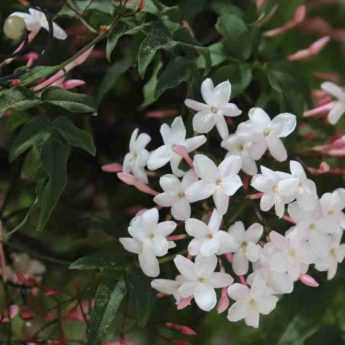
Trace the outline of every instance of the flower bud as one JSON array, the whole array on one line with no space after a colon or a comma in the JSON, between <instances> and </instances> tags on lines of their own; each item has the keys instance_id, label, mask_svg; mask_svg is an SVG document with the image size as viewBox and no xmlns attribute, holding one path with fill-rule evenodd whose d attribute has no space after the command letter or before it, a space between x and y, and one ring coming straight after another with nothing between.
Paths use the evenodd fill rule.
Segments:
<instances>
[{"instance_id":1,"label":"flower bud","mask_svg":"<svg viewBox=\"0 0 345 345\"><path fill-rule=\"evenodd\" d=\"M6 20L3 27L3 31L6 37L14 41L18 41L23 37L26 28L24 20L22 18L15 16L9 16Z\"/></svg>"}]
</instances>

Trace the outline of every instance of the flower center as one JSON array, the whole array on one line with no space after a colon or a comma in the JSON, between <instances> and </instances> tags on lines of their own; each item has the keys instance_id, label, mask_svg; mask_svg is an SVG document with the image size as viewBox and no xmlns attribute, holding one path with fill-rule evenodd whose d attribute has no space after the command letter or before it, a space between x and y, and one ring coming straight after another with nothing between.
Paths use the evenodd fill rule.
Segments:
<instances>
[{"instance_id":1,"label":"flower center","mask_svg":"<svg viewBox=\"0 0 345 345\"><path fill-rule=\"evenodd\" d=\"M212 113L217 114L218 110L216 107L212 106L211 107L210 109Z\"/></svg>"},{"instance_id":2,"label":"flower center","mask_svg":"<svg viewBox=\"0 0 345 345\"><path fill-rule=\"evenodd\" d=\"M263 136L267 136L266 137L270 135L272 131L270 128L266 128L263 133L265 135Z\"/></svg>"}]
</instances>

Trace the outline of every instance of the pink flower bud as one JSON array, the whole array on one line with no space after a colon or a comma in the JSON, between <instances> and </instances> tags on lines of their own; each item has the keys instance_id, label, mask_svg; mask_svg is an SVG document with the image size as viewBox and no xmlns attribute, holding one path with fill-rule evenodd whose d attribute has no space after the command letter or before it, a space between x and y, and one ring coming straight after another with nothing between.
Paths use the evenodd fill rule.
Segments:
<instances>
[{"instance_id":1,"label":"pink flower bud","mask_svg":"<svg viewBox=\"0 0 345 345\"><path fill-rule=\"evenodd\" d=\"M317 107L313 109L307 110L309 111L304 112L303 116L306 117L312 117L319 116L328 112L333 108L334 104L334 102L329 102L331 103L324 104Z\"/></svg>"},{"instance_id":2,"label":"pink flower bud","mask_svg":"<svg viewBox=\"0 0 345 345\"><path fill-rule=\"evenodd\" d=\"M193 297L186 297L188 298L184 298L180 300L180 301L177 305L177 310L181 310L184 309L190 305L191 305L191 300L192 302Z\"/></svg>"},{"instance_id":3,"label":"pink flower bud","mask_svg":"<svg viewBox=\"0 0 345 345\"><path fill-rule=\"evenodd\" d=\"M169 109L165 110L159 110L146 112L146 117L160 119L166 118L173 117L177 115L177 111L173 109Z\"/></svg>"},{"instance_id":4,"label":"pink flower bud","mask_svg":"<svg viewBox=\"0 0 345 345\"><path fill-rule=\"evenodd\" d=\"M63 83L63 88L67 90L73 89L84 85L86 84L86 82L82 80L75 79L71 79L66 81Z\"/></svg>"},{"instance_id":5,"label":"pink flower bud","mask_svg":"<svg viewBox=\"0 0 345 345\"><path fill-rule=\"evenodd\" d=\"M176 241L183 240L187 238L187 235L180 234L182 235L174 235L168 236L167 240L168 239L170 241Z\"/></svg>"},{"instance_id":6,"label":"pink flower bud","mask_svg":"<svg viewBox=\"0 0 345 345\"><path fill-rule=\"evenodd\" d=\"M230 302L227 291L227 288L223 288L221 291L221 296L217 306L217 312L220 314L227 310L229 308Z\"/></svg>"},{"instance_id":7,"label":"pink flower bud","mask_svg":"<svg viewBox=\"0 0 345 345\"><path fill-rule=\"evenodd\" d=\"M327 36L316 41L307 48L296 52L288 56L288 60L291 61L303 61L313 57L319 54L322 49L327 45L331 37Z\"/></svg>"},{"instance_id":8,"label":"pink flower bud","mask_svg":"<svg viewBox=\"0 0 345 345\"><path fill-rule=\"evenodd\" d=\"M168 322L164 325L168 328L176 331L184 335L194 336L198 334L193 330L193 329L188 326L176 324L174 323Z\"/></svg>"},{"instance_id":9,"label":"pink flower bud","mask_svg":"<svg viewBox=\"0 0 345 345\"><path fill-rule=\"evenodd\" d=\"M178 155L182 157L191 168L192 169L194 169L193 161L189 154L187 150L184 146L180 145L174 145L174 150Z\"/></svg>"},{"instance_id":10,"label":"pink flower bud","mask_svg":"<svg viewBox=\"0 0 345 345\"><path fill-rule=\"evenodd\" d=\"M305 19L306 13L306 5L302 5L298 7L297 8L292 19L285 24L277 28L268 31L264 33L264 36L269 37L274 37L287 32L301 23Z\"/></svg>"},{"instance_id":11,"label":"pink flower bud","mask_svg":"<svg viewBox=\"0 0 345 345\"><path fill-rule=\"evenodd\" d=\"M144 193L155 196L160 193L154 190L144 183L140 181L134 176L130 174L121 172L119 172L118 174L117 172L117 177L123 182L128 185L134 186L135 188Z\"/></svg>"},{"instance_id":12,"label":"pink flower bud","mask_svg":"<svg viewBox=\"0 0 345 345\"><path fill-rule=\"evenodd\" d=\"M311 276L307 274L302 274L299 279L301 282L303 284L307 286L312 287L314 288L319 287L319 283Z\"/></svg>"},{"instance_id":13,"label":"pink flower bud","mask_svg":"<svg viewBox=\"0 0 345 345\"><path fill-rule=\"evenodd\" d=\"M109 173L117 173L122 171L123 169L122 165L118 163L109 163L111 164L106 164L101 167L102 171Z\"/></svg>"}]
</instances>

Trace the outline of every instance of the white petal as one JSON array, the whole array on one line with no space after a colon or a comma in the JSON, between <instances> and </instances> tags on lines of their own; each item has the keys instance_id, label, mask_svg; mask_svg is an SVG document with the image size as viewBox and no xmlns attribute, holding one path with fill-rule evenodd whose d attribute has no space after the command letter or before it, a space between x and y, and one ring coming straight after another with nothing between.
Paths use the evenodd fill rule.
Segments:
<instances>
[{"instance_id":1,"label":"white petal","mask_svg":"<svg viewBox=\"0 0 345 345\"><path fill-rule=\"evenodd\" d=\"M242 157L242 165L241 167L244 172L249 175L252 176L256 175L258 171L257 166L255 160L247 157Z\"/></svg>"},{"instance_id":2,"label":"white petal","mask_svg":"<svg viewBox=\"0 0 345 345\"><path fill-rule=\"evenodd\" d=\"M246 303L237 302L230 306L228 313L228 317L227 315L228 320L232 322L236 322L241 320L245 318L248 312L248 307Z\"/></svg>"},{"instance_id":3,"label":"white petal","mask_svg":"<svg viewBox=\"0 0 345 345\"><path fill-rule=\"evenodd\" d=\"M335 125L340 119L345 112L345 103L343 102L337 102L331 110L328 115L328 120L330 124Z\"/></svg>"},{"instance_id":4,"label":"white petal","mask_svg":"<svg viewBox=\"0 0 345 345\"><path fill-rule=\"evenodd\" d=\"M212 105L217 107L221 107L225 105L229 102L231 95L231 84L229 81L225 81L219 84L214 88L213 95Z\"/></svg>"},{"instance_id":5,"label":"white petal","mask_svg":"<svg viewBox=\"0 0 345 345\"><path fill-rule=\"evenodd\" d=\"M266 315L272 312L275 307L278 300L278 298L274 296L268 296L266 297L261 299L257 301L258 308L260 313L264 315Z\"/></svg>"},{"instance_id":6,"label":"white petal","mask_svg":"<svg viewBox=\"0 0 345 345\"><path fill-rule=\"evenodd\" d=\"M247 245L246 254L247 258L252 262L256 262L259 258L260 252L260 246L253 243L254 242L249 242Z\"/></svg>"},{"instance_id":7,"label":"white petal","mask_svg":"<svg viewBox=\"0 0 345 345\"><path fill-rule=\"evenodd\" d=\"M158 259L154 256L152 249L150 246L145 245L143 246L143 250L139 255L139 262L140 266L144 273L146 275L150 277L156 277L158 276L160 272Z\"/></svg>"},{"instance_id":8,"label":"white petal","mask_svg":"<svg viewBox=\"0 0 345 345\"><path fill-rule=\"evenodd\" d=\"M276 200L275 203L275 212L278 217L281 218L283 217L285 211L285 207L284 203L280 200Z\"/></svg>"},{"instance_id":9,"label":"white petal","mask_svg":"<svg viewBox=\"0 0 345 345\"><path fill-rule=\"evenodd\" d=\"M170 147L166 145L163 145L151 153L147 163L148 168L151 170L155 170L160 168L167 164L170 160L171 158L172 152Z\"/></svg>"},{"instance_id":10,"label":"white petal","mask_svg":"<svg viewBox=\"0 0 345 345\"><path fill-rule=\"evenodd\" d=\"M213 272L211 279L211 283L214 288L223 288L227 287L231 285L233 281L233 278L228 274L220 272L215 272L214 274Z\"/></svg>"},{"instance_id":11,"label":"white petal","mask_svg":"<svg viewBox=\"0 0 345 345\"><path fill-rule=\"evenodd\" d=\"M218 188L213 195L213 197L214 203L218 212L222 215L223 215L227 212L229 204L229 196L224 193L222 189Z\"/></svg>"},{"instance_id":12,"label":"white petal","mask_svg":"<svg viewBox=\"0 0 345 345\"><path fill-rule=\"evenodd\" d=\"M171 133L172 137L171 139L174 144L179 144L179 143L184 141L186 137L186 129L183 120L181 116L175 118L171 126Z\"/></svg>"},{"instance_id":13,"label":"white petal","mask_svg":"<svg viewBox=\"0 0 345 345\"><path fill-rule=\"evenodd\" d=\"M197 256L195 260L195 269L199 277L209 277L214 271L217 265L218 260L216 256L212 256L205 257L201 256Z\"/></svg>"},{"instance_id":14,"label":"white petal","mask_svg":"<svg viewBox=\"0 0 345 345\"><path fill-rule=\"evenodd\" d=\"M286 149L284 145L280 139L274 136L271 136L267 137L267 142L269 151L274 159L275 159L280 162L285 161L287 158L287 153Z\"/></svg>"},{"instance_id":15,"label":"white petal","mask_svg":"<svg viewBox=\"0 0 345 345\"><path fill-rule=\"evenodd\" d=\"M156 227L158 223L159 218L159 214L157 209L155 208L151 208L151 209L144 211L140 216L144 226L146 230L146 228L150 228L151 229Z\"/></svg>"},{"instance_id":16,"label":"white petal","mask_svg":"<svg viewBox=\"0 0 345 345\"><path fill-rule=\"evenodd\" d=\"M199 154L194 157L194 165L196 173L201 179L203 179L208 182L215 182L218 177L219 177L219 173L218 168L213 161L206 156L204 155Z\"/></svg>"},{"instance_id":17,"label":"white petal","mask_svg":"<svg viewBox=\"0 0 345 345\"><path fill-rule=\"evenodd\" d=\"M172 207L171 212L173 217L177 220L181 220L182 221L187 219L190 218L191 214L191 207L189 203L186 199L187 198L182 198L178 200L172 205Z\"/></svg>"},{"instance_id":18,"label":"white petal","mask_svg":"<svg viewBox=\"0 0 345 345\"><path fill-rule=\"evenodd\" d=\"M200 255L207 257L210 256L215 255L219 249L220 245L219 241L218 240L213 238L214 239L208 239L204 241L203 242L200 248Z\"/></svg>"},{"instance_id":19,"label":"white petal","mask_svg":"<svg viewBox=\"0 0 345 345\"><path fill-rule=\"evenodd\" d=\"M177 191L181 189L181 184L178 178L174 175L170 174L166 174L160 178L159 183L161 187L164 191L172 191L179 192Z\"/></svg>"},{"instance_id":20,"label":"white petal","mask_svg":"<svg viewBox=\"0 0 345 345\"><path fill-rule=\"evenodd\" d=\"M241 187L242 186L242 182L241 178L237 175L232 175L234 176L231 176L223 178L222 185L224 191L226 195L231 196L235 194Z\"/></svg>"},{"instance_id":21,"label":"white petal","mask_svg":"<svg viewBox=\"0 0 345 345\"><path fill-rule=\"evenodd\" d=\"M280 137L286 137L292 133L295 129L297 124L295 115L288 113L283 113L278 115L272 120L272 124L277 131L277 135Z\"/></svg>"},{"instance_id":22,"label":"white petal","mask_svg":"<svg viewBox=\"0 0 345 345\"><path fill-rule=\"evenodd\" d=\"M163 221L157 225L157 233L165 237L171 235L169 234L173 233L176 228L177 224L173 221Z\"/></svg>"},{"instance_id":23,"label":"white petal","mask_svg":"<svg viewBox=\"0 0 345 345\"><path fill-rule=\"evenodd\" d=\"M190 99L186 99L185 101L185 105L189 108L193 110L198 112L201 111L209 109L209 108L206 104Z\"/></svg>"},{"instance_id":24,"label":"white petal","mask_svg":"<svg viewBox=\"0 0 345 345\"><path fill-rule=\"evenodd\" d=\"M289 164L291 173L295 176L300 178L304 179L307 177L303 167L298 161L291 160Z\"/></svg>"},{"instance_id":25,"label":"white petal","mask_svg":"<svg viewBox=\"0 0 345 345\"><path fill-rule=\"evenodd\" d=\"M206 199L211 196L214 192L216 187L214 184L206 182L207 181L199 181L197 182L196 182L186 189L185 194L189 202L195 202Z\"/></svg>"},{"instance_id":26,"label":"white petal","mask_svg":"<svg viewBox=\"0 0 345 345\"><path fill-rule=\"evenodd\" d=\"M177 268L182 275L189 279L191 279L196 278L194 266L193 262L184 257L180 255L177 255L174 260L174 262Z\"/></svg>"},{"instance_id":27,"label":"white petal","mask_svg":"<svg viewBox=\"0 0 345 345\"><path fill-rule=\"evenodd\" d=\"M245 239L254 243L257 243L261 237L263 233L263 229L264 230L262 225L258 223L254 223L248 228L245 234Z\"/></svg>"},{"instance_id":28,"label":"white petal","mask_svg":"<svg viewBox=\"0 0 345 345\"><path fill-rule=\"evenodd\" d=\"M204 240L203 239L199 239L193 238L195 239L191 240L188 246L188 254L192 256L194 256L199 255L201 246L203 244Z\"/></svg>"},{"instance_id":29,"label":"white petal","mask_svg":"<svg viewBox=\"0 0 345 345\"><path fill-rule=\"evenodd\" d=\"M237 283L235 283L228 288L228 294L230 298L236 301L241 300L247 297L249 293L249 288L245 285Z\"/></svg>"},{"instance_id":30,"label":"white petal","mask_svg":"<svg viewBox=\"0 0 345 345\"><path fill-rule=\"evenodd\" d=\"M198 284L194 292L194 298L196 303L201 310L205 311L209 311L213 309L216 306L217 302L217 298L215 290L210 286L205 284Z\"/></svg>"},{"instance_id":31,"label":"white petal","mask_svg":"<svg viewBox=\"0 0 345 345\"><path fill-rule=\"evenodd\" d=\"M141 251L141 244L138 240L131 238L120 238L119 241L121 243L125 250L132 253L137 254Z\"/></svg>"},{"instance_id":32,"label":"white petal","mask_svg":"<svg viewBox=\"0 0 345 345\"><path fill-rule=\"evenodd\" d=\"M208 224L208 228L213 232L217 232L219 229L221 225L222 221L222 217L217 210L213 210L211 217Z\"/></svg>"},{"instance_id":33,"label":"white petal","mask_svg":"<svg viewBox=\"0 0 345 345\"><path fill-rule=\"evenodd\" d=\"M210 78L204 80L201 85L201 93L202 97L207 104L211 104L213 99L214 84Z\"/></svg>"},{"instance_id":34,"label":"white petal","mask_svg":"<svg viewBox=\"0 0 345 345\"><path fill-rule=\"evenodd\" d=\"M222 113L223 111L224 116L235 117L241 115L242 111L238 108L236 104L232 103L229 103L222 107L221 108Z\"/></svg>"},{"instance_id":35,"label":"white petal","mask_svg":"<svg viewBox=\"0 0 345 345\"><path fill-rule=\"evenodd\" d=\"M179 287L180 284L176 281L175 280L161 279L156 279L151 282L151 287L156 290L162 293L170 295L174 294Z\"/></svg>"},{"instance_id":36,"label":"white petal","mask_svg":"<svg viewBox=\"0 0 345 345\"><path fill-rule=\"evenodd\" d=\"M170 193L163 193L156 195L154 198L154 202L160 206L165 207L170 207L176 202L177 198L177 196Z\"/></svg>"},{"instance_id":37,"label":"white petal","mask_svg":"<svg viewBox=\"0 0 345 345\"><path fill-rule=\"evenodd\" d=\"M299 186L299 179L294 177L290 178L288 178L280 181L278 184L278 189L282 196L287 197L291 197L295 195Z\"/></svg>"},{"instance_id":38,"label":"white petal","mask_svg":"<svg viewBox=\"0 0 345 345\"><path fill-rule=\"evenodd\" d=\"M181 286L179 287L178 292L181 296L183 298L187 298L193 296L195 290L196 284L195 282L185 281L187 282L182 282Z\"/></svg>"},{"instance_id":39,"label":"white petal","mask_svg":"<svg viewBox=\"0 0 345 345\"><path fill-rule=\"evenodd\" d=\"M227 123L224 117L222 116L217 115L216 118L216 127L220 136L223 140L227 138L229 135L229 131Z\"/></svg>"},{"instance_id":40,"label":"white petal","mask_svg":"<svg viewBox=\"0 0 345 345\"><path fill-rule=\"evenodd\" d=\"M265 212L269 211L273 206L275 202L273 195L267 194L265 194L261 197L260 202L260 209Z\"/></svg>"},{"instance_id":41,"label":"white petal","mask_svg":"<svg viewBox=\"0 0 345 345\"><path fill-rule=\"evenodd\" d=\"M204 135L200 135L188 139L185 141L185 145L188 152L192 152L194 151L203 145L207 140L207 139Z\"/></svg>"},{"instance_id":42,"label":"white petal","mask_svg":"<svg viewBox=\"0 0 345 345\"><path fill-rule=\"evenodd\" d=\"M270 117L267 114L262 108L257 108L259 107L250 109L248 116L249 116L250 120L256 128L254 129L261 131L262 131L268 127L270 125L271 121Z\"/></svg>"},{"instance_id":43,"label":"white petal","mask_svg":"<svg viewBox=\"0 0 345 345\"><path fill-rule=\"evenodd\" d=\"M219 168L220 172L223 177L230 175L238 174L240 170L242 165L242 161L240 157L238 156L233 155L226 157L223 161L219 166Z\"/></svg>"},{"instance_id":44,"label":"white petal","mask_svg":"<svg viewBox=\"0 0 345 345\"><path fill-rule=\"evenodd\" d=\"M220 244L220 246L217 255L220 255L228 253L233 252L237 249L237 245L234 240L232 236L228 233L224 231L218 231L215 236L218 240Z\"/></svg>"},{"instance_id":45,"label":"white petal","mask_svg":"<svg viewBox=\"0 0 345 345\"><path fill-rule=\"evenodd\" d=\"M243 275L247 273L248 271L249 265L248 260L245 256L238 252L234 254L233 259L232 265L234 272L238 275Z\"/></svg>"},{"instance_id":46,"label":"white petal","mask_svg":"<svg viewBox=\"0 0 345 345\"><path fill-rule=\"evenodd\" d=\"M207 237L209 230L207 225L198 219L191 218L187 220L185 224L187 234L193 237L198 238L203 238Z\"/></svg>"},{"instance_id":47,"label":"white petal","mask_svg":"<svg viewBox=\"0 0 345 345\"><path fill-rule=\"evenodd\" d=\"M243 222L239 221L237 221L231 226L230 226L228 231L231 236L235 239L235 241L239 243L240 242L244 239L245 235L245 230Z\"/></svg>"},{"instance_id":48,"label":"white petal","mask_svg":"<svg viewBox=\"0 0 345 345\"><path fill-rule=\"evenodd\" d=\"M152 249L154 256L159 257L161 257L167 254L169 249L169 243L164 236L155 236L151 241Z\"/></svg>"},{"instance_id":49,"label":"white petal","mask_svg":"<svg viewBox=\"0 0 345 345\"><path fill-rule=\"evenodd\" d=\"M215 125L215 115L208 110L204 110L195 114L193 118L193 129L198 133L206 133L210 132Z\"/></svg>"},{"instance_id":50,"label":"white petal","mask_svg":"<svg viewBox=\"0 0 345 345\"><path fill-rule=\"evenodd\" d=\"M332 82L325 82L321 84L321 88L328 93L334 97L339 99L343 99L344 97L344 92L339 86Z\"/></svg>"},{"instance_id":51,"label":"white petal","mask_svg":"<svg viewBox=\"0 0 345 345\"><path fill-rule=\"evenodd\" d=\"M260 327L259 326L259 313L256 311L252 309L249 309L247 314L245 318L245 323L249 326L256 328Z\"/></svg>"}]
</instances>

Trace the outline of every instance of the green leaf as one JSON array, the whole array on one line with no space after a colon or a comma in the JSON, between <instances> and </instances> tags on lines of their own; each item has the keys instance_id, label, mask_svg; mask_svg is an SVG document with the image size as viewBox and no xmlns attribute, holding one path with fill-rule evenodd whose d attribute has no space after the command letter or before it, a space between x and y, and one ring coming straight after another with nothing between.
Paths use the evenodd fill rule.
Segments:
<instances>
[{"instance_id":1,"label":"green leaf","mask_svg":"<svg viewBox=\"0 0 345 345\"><path fill-rule=\"evenodd\" d=\"M42 166L47 175L47 180L44 184L39 194L39 201L40 213L38 223L38 230L40 231L44 229L57 203L63 192L67 182L67 164L70 153L70 147L59 138L56 136L51 136L45 143L43 147L41 156Z\"/></svg>"},{"instance_id":2,"label":"green leaf","mask_svg":"<svg viewBox=\"0 0 345 345\"><path fill-rule=\"evenodd\" d=\"M31 69L26 73L25 73L20 77L21 83L21 85L26 86L35 82L46 78L50 76L56 72L60 69L60 66L56 65L58 66L37 66Z\"/></svg>"},{"instance_id":3,"label":"green leaf","mask_svg":"<svg viewBox=\"0 0 345 345\"><path fill-rule=\"evenodd\" d=\"M192 74L193 70L193 65L191 61L181 57L177 57L177 58L169 62L165 69L159 77L156 94L157 98L161 96L165 91L169 89L174 88L183 82L189 80Z\"/></svg>"},{"instance_id":4,"label":"green leaf","mask_svg":"<svg viewBox=\"0 0 345 345\"><path fill-rule=\"evenodd\" d=\"M151 76L147 83L143 86L144 101L140 108L142 109L150 105L156 101L158 97L157 97L156 93L158 84L158 76L163 66L163 63L160 58L158 58L155 63L153 69L152 75Z\"/></svg>"},{"instance_id":5,"label":"green leaf","mask_svg":"<svg viewBox=\"0 0 345 345\"><path fill-rule=\"evenodd\" d=\"M75 270L98 270L102 271L104 270L113 271L111 270L118 271L124 271L126 267L126 262L124 257L116 256L108 253L108 254L101 253L97 253L87 256L81 257L71 264L69 268Z\"/></svg>"},{"instance_id":6,"label":"green leaf","mask_svg":"<svg viewBox=\"0 0 345 345\"><path fill-rule=\"evenodd\" d=\"M173 47L177 44L172 38L169 31L163 23L159 21L155 21L152 25L146 37L141 44L139 49L138 58L138 65L139 75L143 78L148 67L152 61L159 49L168 49Z\"/></svg>"},{"instance_id":7,"label":"green leaf","mask_svg":"<svg viewBox=\"0 0 345 345\"><path fill-rule=\"evenodd\" d=\"M96 111L96 106L94 101L92 97L82 94L76 93L69 91L57 87L49 88L42 93L41 99L47 103L63 108L70 112L83 113L88 113Z\"/></svg>"},{"instance_id":8,"label":"green leaf","mask_svg":"<svg viewBox=\"0 0 345 345\"><path fill-rule=\"evenodd\" d=\"M126 286L124 281L121 280L114 286L112 282L106 281L100 284L97 290L95 298L95 306L91 313L90 327L88 329L88 345L100 345L105 340L111 329L115 320L117 319L118 314L118 310L126 294Z\"/></svg>"},{"instance_id":9,"label":"green leaf","mask_svg":"<svg viewBox=\"0 0 345 345\"><path fill-rule=\"evenodd\" d=\"M97 96L97 103L100 104L103 99L108 92L113 88L117 81L120 77L123 74L130 68L132 64L132 60L128 57L126 57L117 62L114 63L107 71L98 89L99 90Z\"/></svg>"},{"instance_id":10,"label":"green leaf","mask_svg":"<svg viewBox=\"0 0 345 345\"><path fill-rule=\"evenodd\" d=\"M137 322L140 327L145 327L151 316L155 302L156 300L149 280L142 276L142 274L138 272L133 272L135 273L129 275L128 280L128 285L130 296L130 300L134 301L136 318Z\"/></svg>"},{"instance_id":11,"label":"green leaf","mask_svg":"<svg viewBox=\"0 0 345 345\"><path fill-rule=\"evenodd\" d=\"M59 117L53 122L53 126L56 131L64 138L69 145L79 148L89 153L95 157L96 152L96 148L94 143L93 138L88 131L80 129L74 125L72 121L65 117Z\"/></svg>"},{"instance_id":12,"label":"green leaf","mask_svg":"<svg viewBox=\"0 0 345 345\"><path fill-rule=\"evenodd\" d=\"M49 135L50 123L47 119L39 117L40 118L35 118L23 126L15 137L10 147L9 154L9 162L15 161L14 160L33 146L38 143L48 139Z\"/></svg>"},{"instance_id":13,"label":"green leaf","mask_svg":"<svg viewBox=\"0 0 345 345\"><path fill-rule=\"evenodd\" d=\"M107 39L106 48L106 56L109 61L111 60L111 56L113 51L117 45L119 40L124 36L134 35L140 32L144 32L145 28L149 25L148 23L144 23L139 25L137 23L133 22L120 22L114 29Z\"/></svg>"},{"instance_id":14,"label":"green leaf","mask_svg":"<svg viewBox=\"0 0 345 345\"><path fill-rule=\"evenodd\" d=\"M4 113L9 110L23 111L34 107L42 103L33 93L23 88L16 88L10 89L0 91L0 116L3 116Z\"/></svg>"}]
</instances>

